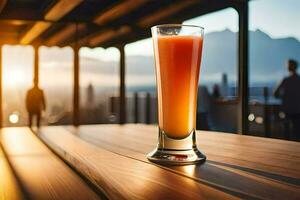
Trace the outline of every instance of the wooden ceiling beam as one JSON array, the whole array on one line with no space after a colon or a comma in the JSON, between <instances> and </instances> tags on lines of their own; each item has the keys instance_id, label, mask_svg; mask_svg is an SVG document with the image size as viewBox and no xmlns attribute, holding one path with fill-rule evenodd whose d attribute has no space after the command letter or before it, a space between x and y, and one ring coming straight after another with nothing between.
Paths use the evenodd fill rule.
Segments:
<instances>
[{"instance_id":1,"label":"wooden ceiling beam","mask_svg":"<svg viewBox=\"0 0 300 200\"><path fill-rule=\"evenodd\" d=\"M93 22L99 25L102 25L106 23L124 15L136 9L141 6L147 2L147 0L126 0L122 2L102 13L100 13L94 18Z\"/></svg>"},{"instance_id":2,"label":"wooden ceiling beam","mask_svg":"<svg viewBox=\"0 0 300 200\"><path fill-rule=\"evenodd\" d=\"M196 0L184 0L186 1L181 1L177 3L166 8L163 8L139 20L137 24L139 27L144 28L149 27L155 24L155 22L172 15L180 11L181 10L198 3L200 2Z\"/></svg>"},{"instance_id":3,"label":"wooden ceiling beam","mask_svg":"<svg viewBox=\"0 0 300 200\"><path fill-rule=\"evenodd\" d=\"M122 35L125 34L129 33L131 30L132 29L128 26L123 26L116 30L110 30L106 31L101 34L98 34L90 39L88 43L90 47L91 46L94 47L101 43L105 41Z\"/></svg>"},{"instance_id":4,"label":"wooden ceiling beam","mask_svg":"<svg viewBox=\"0 0 300 200\"><path fill-rule=\"evenodd\" d=\"M31 21L25 20L4 20L0 19L0 24L7 24L15 26L26 25L34 22Z\"/></svg>"},{"instance_id":5,"label":"wooden ceiling beam","mask_svg":"<svg viewBox=\"0 0 300 200\"><path fill-rule=\"evenodd\" d=\"M22 44L29 44L31 42L42 33L51 26L52 23L48 22L37 22L31 27L21 39L20 42Z\"/></svg>"},{"instance_id":6,"label":"wooden ceiling beam","mask_svg":"<svg viewBox=\"0 0 300 200\"><path fill-rule=\"evenodd\" d=\"M63 17L67 14L82 2L84 0L60 0L45 14L44 19L47 21L57 21ZM32 28L27 31L21 39L20 42L22 44L28 44L30 43L45 31L53 24L50 22L36 22L32 27Z\"/></svg>"},{"instance_id":7,"label":"wooden ceiling beam","mask_svg":"<svg viewBox=\"0 0 300 200\"><path fill-rule=\"evenodd\" d=\"M0 13L1 13L5 6L7 2L7 0L1 0L0 3Z\"/></svg>"},{"instance_id":8,"label":"wooden ceiling beam","mask_svg":"<svg viewBox=\"0 0 300 200\"><path fill-rule=\"evenodd\" d=\"M47 13L45 16L45 20L53 21L57 21L61 19L63 17L70 12L82 2L84 1L82 0L59 0Z\"/></svg>"},{"instance_id":9,"label":"wooden ceiling beam","mask_svg":"<svg viewBox=\"0 0 300 200\"><path fill-rule=\"evenodd\" d=\"M105 11L100 13L94 17L93 22L94 23L98 25L103 25L126 14L131 12L132 11L145 4L148 0L126 0L119 3L117 4L111 8ZM47 41L46 40L47 45L58 45L67 38L68 38L75 34L76 29L71 25L67 25L66 27L56 33ZM79 27L78 31L83 31L87 29L87 25L83 26ZM91 38L91 36L88 36L82 40L86 41L86 38ZM98 38L96 34L91 34L97 38ZM100 31L101 34L104 31Z\"/></svg>"},{"instance_id":10,"label":"wooden ceiling beam","mask_svg":"<svg viewBox=\"0 0 300 200\"><path fill-rule=\"evenodd\" d=\"M97 32L93 34L81 39L82 40L77 41L76 45L81 46L96 47L103 42L114 38L125 34L130 33L131 29L129 26L125 25L117 29L109 29L101 32ZM70 44L73 45L75 45L75 43Z\"/></svg>"},{"instance_id":11,"label":"wooden ceiling beam","mask_svg":"<svg viewBox=\"0 0 300 200\"><path fill-rule=\"evenodd\" d=\"M173 5L166 8L161 9L156 12L141 19L137 24L141 29L143 29L156 22L162 19L174 14L179 11L188 7L196 4L200 2L197 0L186 0L188 1L183 1ZM123 26L117 31L113 30L101 31L97 33L93 33L93 34L81 39L82 40L78 41L77 45L84 45L94 47L99 45L118 36L125 35L123 34L128 34L131 30L132 29L127 26ZM124 27L128 27L129 28L124 28Z\"/></svg>"},{"instance_id":12,"label":"wooden ceiling beam","mask_svg":"<svg viewBox=\"0 0 300 200\"><path fill-rule=\"evenodd\" d=\"M70 38L71 37L76 33L76 28L79 32L85 30L87 27L87 25L82 23L78 24L77 24L77 28L76 25L76 24L69 24L60 31L59 31L53 35L50 39L45 42L46 44L46 45L50 46L59 45L61 41L62 41L66 38Z\"/></svg>"},{"instance_id":13,"label":"wooden ceiling beam","mask_svg":"<svg viewBox=\"0 0 300 200\"><path fill-rule=\"evenodd\" d=\"M15 35L2 35L0 38L0 45L4 44L15 45L19 44L19 41L17 36Z\"/></svg>"},{"instance_id":14,"label":"wooden ceiling beam","mask_svg":"<svg viewBox=\"0 0 300 200\"><path fill-rule=\"evenodd\" d=\"M227 8L232 6L232 3L226 1L222 2L218 0L203 0L198 3L183 9L169 16L162 18L155 22L155 24L170 23L181 23L185 20L210 13ZM126 34L126 38L120 38L112 40L107 41L101 44L102 47L106 48L112 46L124 45L124 40L126 40L126 43L130 43L143 39L151 37L151 34L149 30L150 24L149 27L142 28L142 27L135 26L135 27L131 32L131 34L127 35ZM209 2L209 6L204 6L202 5L207 5ZM184 13L180 12L184 10ZM154 25L153 23L151 26Z\"/></svg>"}]
</instances>

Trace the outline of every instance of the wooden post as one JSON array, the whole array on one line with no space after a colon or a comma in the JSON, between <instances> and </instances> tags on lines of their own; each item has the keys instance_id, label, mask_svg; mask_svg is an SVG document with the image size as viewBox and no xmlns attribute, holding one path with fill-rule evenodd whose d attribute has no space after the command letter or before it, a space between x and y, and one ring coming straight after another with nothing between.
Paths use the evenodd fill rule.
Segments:
<instances>
[{"instance_id":1,"label":"wooden post","mask_svg":"<svg viewBox=\"0 0 300 200\"><path fill-rule=\"evenodd\" d=\"M120 94L119 103L119 123L122 124L126 123L126 93L125 76L125 54L124 45L123 45L119 47L120 55L120 81L119 96Z\"/></svg>"},{"instance_id":2,"label":"wooden post","mask_svg":"<svg viewBox=\"0 0 300 200\"><path fill-rule=\"evenodd\" d=\"M74 48L74 72L73 79L74 77L73 84L73 125L75 126L79 126L80 122L79 104L79 67L79 49L76 45Z\"/></svg>"},{"instance_id":3,"label":"wooden post","mask_svg":"<svg viewBox=\"0 0 300 200\"><path fill-rule=\"evenodd\" d=\"M2 101L2 89L3 91L2 78L3 74L2 73L2 66L3 68L2 62L3 64L2 59L2 49L3 47L1 43L0 45L0 128L3 127L3 116Z\"/></svg>"},{"instance_id":4,"label":"wooden post","mask_svg":"<svg viewBox=\"0 0 300 200\"><path fill-rule=\"evenodd\" d=\"M134 123L138 123L139 121L139 99L138 92L135 92L134 95L134 112L135 112L134 116L135 118Z\"/></svg>"},{"instance_id":5,"label":"wooden post","mask_svg":"<svg viewBox=\"0 0 300 200\"><path fill-rule=\"evenodd\" d=\"M238 92L239 96L238 113L238 133L241 134L248 134L248 100L249 100L248 96L249 92L248 83L248 28L249 24L248 19L248 0L244 1L240 1L236 8L238 12L239 16L239 43L238 48L239 46L238 67L238 72L239 76L238 83Z\"/></svg>"},{"instance_id":6,"label":"wooden post","mask_svg":"<svg viewBox=\"0 0 300 200\"><path fill-rule=\"evenodd\" d=\"M268 100L269 96L269 92L268 87L264 87L263 91L264 99L264 129L265 135L266 137L270 137L271 136L270 129L270 116Z\"/></svg>"},{"instance_id":7,"label":"wooden post","mask_svg":"<svg viewBox=\"0 0 300 200\"><path fill-rule=\"evenodd\" d=\"M34 80L33 80L35 84L39 85L39 46L35 45L34 48Z\"/></svg>"},{"instance_id":8,"label":"wooden post","mask_svg":"<svg viewBox=\"0 0 300 200\"><path fill-rule=\"evenodd\" d=\"M110 113L114 114L115 112L114 98L112 95L109 99L110 99Z\"/></svg>"},{"instance_id":9,"label":"wooden post","mask_svg":"<svg viewBox=\"0 0 300 200\"><path fill-rule=\"evenodd\" d=\"M146 95L146 109L145 107L146 111L146 124L150 124L151 122L151 96L149 92L147 92Z\"/></svg>"}]
</instances>

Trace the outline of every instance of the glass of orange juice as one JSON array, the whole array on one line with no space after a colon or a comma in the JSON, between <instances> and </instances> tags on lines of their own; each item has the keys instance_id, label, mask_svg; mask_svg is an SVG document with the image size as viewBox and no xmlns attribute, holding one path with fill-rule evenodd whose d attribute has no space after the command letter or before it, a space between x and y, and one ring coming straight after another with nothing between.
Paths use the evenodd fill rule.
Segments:
<instances>
[{"instance_id":1,"label":"glass of orange juice","mask_svg":"<svg viewBox=\"0 0 300 200\"><path fill-rule=\"evenodd\" d=\"M148 159L153 162L164 164L179 165L183 165L197 163L206 159L205 155L199 151L196 145L196 112L197 102L198 84L202 51L204 30L202 27L176 24L167 24L151 27L154 49L156 72L158 104L159 138L157 148L148 155Z\"/></svg>"}]
</instances>

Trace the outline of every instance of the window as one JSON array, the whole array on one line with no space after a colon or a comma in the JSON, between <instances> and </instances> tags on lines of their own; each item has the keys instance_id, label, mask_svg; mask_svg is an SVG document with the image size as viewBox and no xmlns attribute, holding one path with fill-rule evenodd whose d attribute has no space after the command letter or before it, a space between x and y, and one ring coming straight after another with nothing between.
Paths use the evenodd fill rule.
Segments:
<instances>
[{"instance_id":1,"label":"window","mask_svg":"<svg viewBox=\"0 0 300 200\"><path fill-rule=\"evenodd\" d=\"M40 47L39 50L40 82L40 86L44 91L47 107L46 112L44 116L44 123L57 125L64 124L72 124L72 114L73 82L73 57L74 51L69 47L62 48L54 47L49 48L47 47Z\"/></svg>"},{"instance_id":2,"label":"window","mask_svg":"<svg viewBox=\"0 0 300 200\"><path fill-rule=\"evenodd\" d=\"M300 2L296 0L288 0L284 1L278 0L258 0L249 2L250 50L249 69L250 67L250 80L249 89L250 93L249 112L249 128L250 134L255 135L296 140L300 138L295 133L293 127L296 128L296 124L292 125L291 121L287 118L287 114L281 105L282 103L280 98L275 98L273 95L276 85L285 77L289 76L287 68L287 63L290 58L294 60L300 64L300 33L299 20L300 16L299 12L300 6ZM293 89L299 91L300 85L295 85Z\"/></svg>"},{"instance_id":3,"label":"window","mask_svg":"<svg viewBox=\"0 0 300 200\"><path fill-rule=\"evenodd\" d=\"M238 38L237 34L238 28L238 14L234 9L230 8L195 18L183 22L183 24L191 24L205 27L204 49L202 59L199 92L198 118L197 127L200 129L205 129L235 132L237 128L237 102L236 98L237 76L237 67L238 54L237 49L238 43ZM155 71L152 42L150 38L126 45L126 68L127 104L128 122L156 123L157 108L156 101ZM222 18L222 23L219 22Z\"/></svg>"},{"instance_id":4,"label":"window","mask_svg":"<svg viewBox=\"0 0 300 200\"><path fill-rule=\"evenodd\" d=\"M33 71L34 53L34 49L30 46L16 46L4 45L2 50L3 56L3 126L23 126L27 125L28 118L25 103L26 91L33 86Z\"/></svg>"},{"instance_id":5,"label":"window","mask_svg":"<svg viewBox=\"0 0 300 200\"><path fill-rule=\"evenodd\" d=\"M151 38L147 39L128 44L125 46L126 64L126 81L127 103L127 122L146 123L157 123L157 110L156 95L155 70L153 52L152 42Z\"/></svg>"},{"instance_id":6,"label":"window","mask_svg":"<svg viewBox=\"0 0 300 200\"><path fill-rule=\"evenodd\" d=\"M120 54L118 49L114 48L102 49L104 48L97 48L93 49L87 48L80 48L80 103L81 124L108 123L114 123L118 122L118 113L117 104L115 100L118 96L119 88L119 66Z\"/></svg>"},{"instance_id":7,"label":"window","mask_svg":"<svg viewBox=\"0 0 300 200\"><path fill-rule=\"evenodd\" d=\"M191 24L201 26L205 28L204 43L200 75L198 101L197 126L198 129L206 129L218 131L236 132L237 128L237 102L236 98L237 94L236 90L238 78L238 48L238 13L232 8L222 10L185 21L183 24ZM220 23L220 19L222 19L222 23Z\"/></svg>"}]
</instances>

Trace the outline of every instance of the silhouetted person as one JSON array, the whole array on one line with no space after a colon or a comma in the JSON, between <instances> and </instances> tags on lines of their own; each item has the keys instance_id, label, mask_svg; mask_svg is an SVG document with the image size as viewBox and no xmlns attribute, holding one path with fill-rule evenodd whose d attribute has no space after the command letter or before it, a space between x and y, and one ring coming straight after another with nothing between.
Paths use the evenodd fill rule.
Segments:
<instances>
[{"instance_id":1,"label":"silhouetted person","mask_svg":"<svg viewBox=\"0 0 300 200\"><path fill-rule=\"evenodd\" d=\"M33 116L34 117L36 117L37 123L36 123L38 128L40 126L41 114L42 110L45 110L46 108L45 98L44 95L43 90L39 88L36 79L34 82L34 86L30 89L27 91L26 98L26 108L28 112L29 118L29 127L33 126L32 125Z\"/></svg>"},{"instance_id":2,"label":"silhouetted person","mask_svg":"<svg viewBox=\"0 0 300 200\"><path fill-rule=\"evenodd\" d=\"M274 95L277 99L278 98L282 99L282 108L284 112L286 117L285 128L285 135L286 139L290 139L290 132L295 135L298 141L300 137L300 77L297 73L297 62L294 60L289 60L288 63L288 70L290 75L282 80L275 90Z\"/></svg>"}]
</instances>

